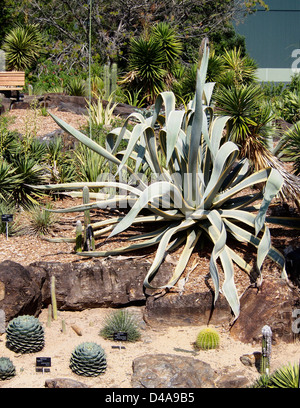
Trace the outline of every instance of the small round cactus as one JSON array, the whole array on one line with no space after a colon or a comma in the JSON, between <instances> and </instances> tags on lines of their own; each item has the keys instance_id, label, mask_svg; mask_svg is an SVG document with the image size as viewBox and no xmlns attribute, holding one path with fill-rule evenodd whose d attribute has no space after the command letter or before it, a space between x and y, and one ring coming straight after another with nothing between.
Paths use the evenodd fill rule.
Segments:
<instances>
[{"instance_id":1,"label":"small round cactus","mask_svg":"<svg viewBox=\"0 0 300 408\"><path fill-rule=\"evenodd\" d=\"M84 342L77 346L73 352L70 359L70 368L74 373L82 376L93 377L97 376L105 372L107 365L105 353L101 346L93 342Z\"/></svg>"},{"instance_id":2,"label":"small round cactus","mask_svg":"<svg viewBox=\"0 0 300 408\"><path fill-rule=\"evenodd\" d=\"M33 316L29 315L23 315L15 318L10 321L7 327L6 332L6 346L11 350L18 353L30 353L37 352L43 349L44 345L44 330L39 320Z\"/></svg>"},{"instance_id":3,"label":"small round cactus","mask_svg":"<svg viewBox=\"0 0 300 408\"><path fill-rule=\"evenodd\" d=\"M219 334L215 329L207 327L201 330L198 335L195 344L196 348L203 349L203 350L214 349L218 347L219 345L220 339Z\"/></svg>"},{"instance_id":4,"label":"small round cactus","mask_svg":"<svg viewBox=\"0 0 300 408\"><path fill-rule=\"evenodd\" d=\"M15 367L10 359L6 357L1 357L0 360L0 380L5 380L10 379L17 374L16 373Z\"/></svg>"}]
</instances>

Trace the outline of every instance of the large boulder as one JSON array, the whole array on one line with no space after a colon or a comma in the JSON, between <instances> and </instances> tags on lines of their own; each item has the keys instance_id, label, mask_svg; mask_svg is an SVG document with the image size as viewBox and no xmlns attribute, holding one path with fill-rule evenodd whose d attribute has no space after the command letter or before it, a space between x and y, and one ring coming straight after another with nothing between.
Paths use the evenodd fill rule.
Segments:
<instances>
[{"instance_id":1,"label":"large boulder","mask_svg":"<svg viewBox=\"0 0 300 408\"><path fill-rule=\"evenodd\" d=\"M280 339L289 342L293 342L295 335L292 330L292 326L294 318L293 313L294 309L299 309L299 290L288 285L286 281L280 278L266 278L259 289L252 287L248 288L240 300L241 310L239 317L231 328L231 333L232 337L245 343L253 343L261 341L261 331L264 325L270 325L273 335L273 340Z\"/></svg>"},{"instance_id":2,"label":"large boulder","mask_svg":"<svg viewBox=\"0 0 300 408\"><path fill-rule=\"evenodd\" d=\"M217 324L222 324L229 323L232 318L230 306L224 297L220 295L215 305L213 305L214 301L214 295L208 288L206 292L200 292L195 289L195 292L191 293L184 292L182 293L168 293L163 296L159 297L152 296L147 299L145 314L148 323L152 325L173 325L188 325Z\"/></svg>"},{"instance_id":3,"label":"large boulder","mask_svg":"<svg viewBox=\"0 0 300 408\"><path fill-rule=\"evenodd\" d=\"M42 300L41 287L45 277L42 273L38 277L33 278L28 270L21 265L12 261L7 260L0 263L0 287L2 287L0 302L0 309L3 309L5 313L7 322L14 317L24 314L38 315L42 307Z\"/></svg>"},{"instance_id":4,"label":"large boulder","mask_svg":"<svg viewBox=\"0 0 300 408\"><path fill-rule=\"evenodd\" d=\"M136 388L215 388L215 381L216 374L209 364L191 357L185 357L169 354L154 354L152 355L147 355L136 358L133 362L133 374L131 379L132 387Z\"/></svg>"},{"instance_id":5,"label":"large boulder","mask_svg":"<svg viewBox=\"0 0 300 408\"><path fill-rule=\"evenodd\" d=\"M45 274L46 278L45 283L41 289L43 304L47 306L51 301L50 284L51 276L55 276L55 284L57 305L60 310L83 310L87 308L102 307L118 307L124 305L145 302L145 295L143 291L143 279L150 264L130 259L117 260L113 259L107 259L93 262L73 263L41 262L33 263L28 267L31 273L37 276Z\"/></svg>"}]
</instances>

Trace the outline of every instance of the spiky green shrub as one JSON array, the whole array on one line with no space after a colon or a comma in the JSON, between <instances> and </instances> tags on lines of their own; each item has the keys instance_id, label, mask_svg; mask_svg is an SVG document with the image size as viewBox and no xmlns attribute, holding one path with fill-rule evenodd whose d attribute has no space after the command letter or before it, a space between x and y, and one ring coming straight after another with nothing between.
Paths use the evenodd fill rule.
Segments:
<instances>
[{"instance_id":1,"label":"spiky green shrub","mask_svg":"<svg viewBox=\"0 0 300 408\"><path fill-rule=\"evenodd\" d=\"M215 290L215 302L221 290L231 307L235 316L239 316L239 298L234 281L234 263L250 274L252 267L229 246L228 236L257 247L256 267L260 271L267 255L282 267L282 276L286 278L284 257L272 246L269 229L265 222L266 212L270 203L282 186L282 178L276 170L270 167L254 172L246 159L238 160L239 149L233 142L224 140L224 132L229 117L215 116L209 105L214 84L204 84L208 61L208 48L204 46L204 52L197 74L197 83L195 97L185 110L176 110L174 93L165 91L156 98L153 115L146 118L138 112L131 114L121 128L115 129L108 134L106 149L54 115L51 116L63 129L116 166L117 170L114 181L99 181L95 183L74 183L42 186L43 189L81 191L85 184L90 188L115 188L114 194L105 199L94 202L91 194L89 204L56 211L62 212L83 211L87 209L112 207L129 208L129 213L92 224L95 240L110 231L108 239L121 233L137 223L152 223L153 231L129 237L129 244L123 247L101 251L81 252L81 256L103 257L157 245L156 255L144 281L145 288L156 289L151 282L167 253L183 244L183 249L172 277L160 288L169 288L175 285L184 271L192 253L199 241L210 239L213 244L210 262L210 273ZM133 120L137 121L132 131L128 131L128 123ZM126 141L127 145L123 150L117 151L122 141ZM219 261L224 273L222 288ZM260 206L252 206L258 200L262 202ZM128 165L130 159L134 167ZM149 212L143 213L144 208Z\"/></svg>"},{"instance_id":2,"label":"spiky green shrub","mask_svg":"<svg viewBox=\"0 0 300 408\"><path fill-rule=\"evenodd\" d=\"M72 371L78 375L84 376L93 377L97 376L105 372L107 364L105 353L101 346L93 342L85 342L78 345L72 353L70 360L70 367Z\"/></svg>"},{"instance_id":3,"label":"spiky green shrub","mask_svg":"<svg viewBox=\"0 0 300 408\"><path fill-rule=\"evenodd\" d=\"M273 373L269 376L263 375L256 380L252 386L254 388L299 388L299 364L293 364L295 365L290 364L283 366L279 368Z\"/></svg>"},{"instance_id":4,"label":"spiky green shrub","mask_svg":"<svg viewBox=\"0 0 300 408\"><path fill-rule=\"evenodd\" d=\"M5 380L10 379L16 375L16 372L15 367L11 360L9 358L5 357L0 357L0 380Z\"/></svg>"},{"instance_id":5,"label":"spiky green shrub","mask_svg":"<svg viewBox=\"0 0 300 408\"><path fill-rule=\"evenodd\" d=\"M214 349L218 347L220 342L220 337L218 331L212 328L207 327L203 329L198 333L195 345L196 348L205 350Z\"/></svg>"},{"instance_id":6,"label":"spiky green shrub","mask_svg":"<svg viewBox=\"0 0 300 408\"><path fill-rule=\"evenodd\" d=\"M141 336L135 317L127 310L120 309L107 316L104 325L99 334L106 339L113 339L114 333L121 332L127 332L127 341L133 342L139 340Z\"/></svg>"},{"instance_id":7,"label":"spiky green shrub","mask_svg":"<svg viewBox=\"0 0 300 408\"><path fill-rule=\"evenodd\" d=\"M41 351L44 347L44 330L39 320L33 316L29 315L23 315L15 318L10 321L7 327L6 332L6 346L11 350L17 353L31 353Z\"/></svg>"}]
</instances>

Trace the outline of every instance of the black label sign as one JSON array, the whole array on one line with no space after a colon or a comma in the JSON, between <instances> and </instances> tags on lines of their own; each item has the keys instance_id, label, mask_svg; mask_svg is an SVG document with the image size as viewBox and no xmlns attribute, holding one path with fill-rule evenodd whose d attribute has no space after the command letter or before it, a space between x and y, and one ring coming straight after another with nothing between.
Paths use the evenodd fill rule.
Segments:
<instances>
[{"instance_id":1,"label":"black label sign","mask_svg":"<svg viewBox=\"0 0 300 408\"><path fill-rule=\"evenodd\" d=\"M116 341L127 341L128 334L126 333L128 332L115 332L113 335L113 340Z\"/></svg>"},{"instance_id":2,"label":"black label sign","mask_svg":"<svg viewBox=\"0 0 300 408\"><path fill-rule=\"evenodd\" d=\"M36 366L39 367L51 367L51 358L49 357L36 357Z\"/></svg>"},{"instance_id":3,"label":"black label sign","mask_svg":"<svg viewBox=\"0 0 300 408\"><path fill-rule=\"evenodd\" d=\"M1 215L1 221L4 222L12 222L13 220L13 215L11 214L5 214Z\"/></svg>"}]
</instances>

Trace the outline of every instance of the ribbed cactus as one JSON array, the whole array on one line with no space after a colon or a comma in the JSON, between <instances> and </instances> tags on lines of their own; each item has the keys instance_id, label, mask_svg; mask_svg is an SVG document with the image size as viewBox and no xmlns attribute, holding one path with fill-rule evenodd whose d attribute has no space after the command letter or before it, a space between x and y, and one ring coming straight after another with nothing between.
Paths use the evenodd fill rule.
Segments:
<instances>
[{"instance_id":1,"label":"ribbed cactus","mask_svg":"<svg viewBox=\"0 0 300 408\"><path fill-rule=\"evenodd\" d=\"M262 329L262 346L261 367L261 374L265 375L269 375L270 373L270 359L271 355L272 337L272 333L271 328L267 325L265 325Z\"/></svg>"},{"instance_id":2,"label":"ribbed cactus","mask_svg":"<svg viewBox=\"0 0 300 408\"><path fill-rule=\"evenodd\" d=\"M110 64L105 64L104 67L104 100L108 100L111 95L116 91L117 85L117 65L118 64L114 63L110 66Z\"/></svg>"},{"instance_id":3,"label":"ribbed cactus","mask_svg":"<svg viewBox=\"0 0 300 408\"><path fill-rule=\"evenodd\" d=\"M195 344L196 348L203 349L203 350L214 349L218 347L220 342L220 338L219 333L215 329L207 327L201 330L198 335Z\"/></svg>"},{"instance_id":4,"label":"ribbed cactus","mask_svg":"<svg viewBox=\"0 0 300 408\"><path fill-rule=\"evenodd\" d=\"M23 315L15 318L10 321L7 327L6 332L6 346L11 350L18 353L30 353L39 351L43 349L44 345L44 330L39 320L33 316L29 315Z\"/></svg>"},{"instance_id":5,"label":"ribbed cactus","mask_svg":"<svg viewBox=\"0 0 300 408\"><path fill-rule=\"evenodd\" d=\"M73 352L70 359L70 367L72 371L78 375L84 376L93 377L97 376L105 372L107 364L105 353L101 346L93 342L84 342L77 346Z\"/></svg>"},{"instance_id":6,"label":"ribbed cactus","mask_svg":"<svg viewBox=\"0 0 300 408\"><path fill-rule=\"evenodd\" d=\"M6 380L11 378L16 375L16 372L15 367L10 359L6 357L1 357L0 360L0 380Z\"/></svg>"}]
</instances>

